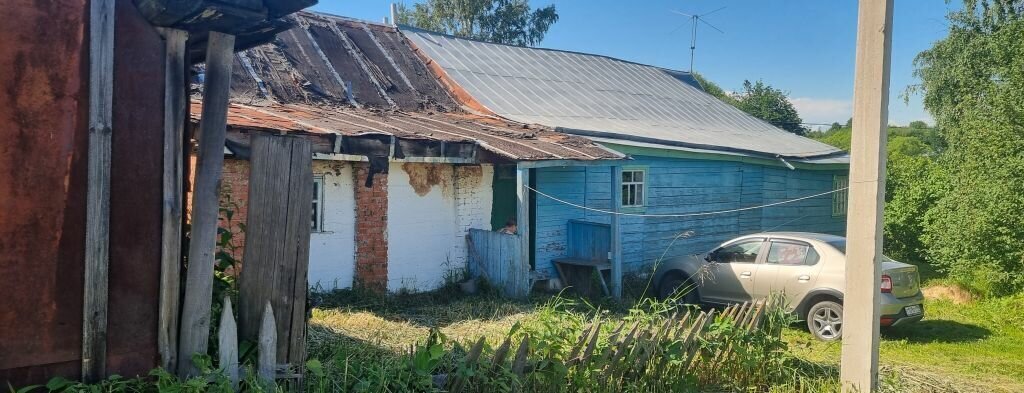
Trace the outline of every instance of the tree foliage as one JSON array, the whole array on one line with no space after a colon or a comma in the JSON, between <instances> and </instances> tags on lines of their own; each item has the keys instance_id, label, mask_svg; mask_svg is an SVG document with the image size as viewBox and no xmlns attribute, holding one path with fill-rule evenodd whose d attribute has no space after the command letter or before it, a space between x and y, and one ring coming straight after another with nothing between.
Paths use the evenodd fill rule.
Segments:
<instances>
[{"instance_id":1,"label":"tree foliage","mask_svg":"<svg viewBox=\"0 0 1024 393\"><path fill-rule=\"evenodd\" d=\"M423 3L414 4L411 9L403 4L399 5L396 23L467 38L512 45L525 46L533 46L542 41L550 26L557 22L559 17L553 4L540 8L532 9L526 0L429 0Z\"/></svg>"},{"instance_id":2,"label":"tree foliage","mask_svg":"<svg viewBox=\"0 0 1024 393\"><path fill-rule=\"evenodd\" d=\"M737 104L736 100L728 93L717 84L709 80L701 74L695 72L691 74L698 82L703 87L704 91L722 101L734 106Z\"/></svg>"},{"instance_id":3,"label":"tree foliage","mask_svg":"<svg viewBox=\"0 0 1024 393\"><path fill-rule=\"evenodd\" d=\"M965 0L963 10L949 14L949 35L918 55L915 61L915 74L922 82L909 92L922 94L925 107L932 113L946 143L932 176L940 179L931 185L934 204L923 216L923 242L929 260L963 282L973 283L988 293L1001 294L1024 289L1024 0Z\"/></svg>"},{"instance_id":4,"label":"tree foliage","mask_svg":"<svg viewBox=\"0 0 1024 393\"><path fill-rule=\"evenodd\" d=\"M743 91L733 95L736 107L775 126L798 135L805 135L808 131L794 106L789 100L786 92L775 88L759 80L753 83L746 79L743 85Z\"/></svg>"}]
</instances>

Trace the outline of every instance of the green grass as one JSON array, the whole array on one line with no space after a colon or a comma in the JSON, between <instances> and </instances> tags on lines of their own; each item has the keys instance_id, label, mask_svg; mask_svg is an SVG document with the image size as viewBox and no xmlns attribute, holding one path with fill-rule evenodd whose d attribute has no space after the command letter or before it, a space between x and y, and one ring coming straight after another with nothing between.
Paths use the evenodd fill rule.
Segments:
<instances>
[{"instance_id":1,"label":"green grass","mask_svg":"<svg viewBox=\"0 0 1024 393\"><path fill-rule=\"evenodd\" d=\"M467 344L482 336L492 345L498 345L513 325L534 323L551 310L543 305L551 300L551 295L536 295L525 301L511 301L491 295L469 296L446 290L435 293L382 297L347 291L331 294L325 303L314 310L310 325L310 357L338 364L371 364L386 369L398 362L401 354L413 344L424 341L433 327L453 341ZM1005 392L1024 391L1024 296L1014 298L978 301L969 305L956 305L949 301L929 300L926 304L927 318L920 323L884 333L881 351L883 392ZM841 344L820 343L795 325L784 333L790 351L797 359L793 381L770 388L771 392L805 392L836 391ZM590 304L577 298L575 307L581 314L602 309L607 320L614 321L627 317L626 307L612 303Z\"/></svg>"},{"instance_id":2,"label":"green grass","mask_svg":"<svg viewBox=\"0 0 1024 393\"><path fill-rule=\"evenodd\" d=\"M1024 294L1015 297L978 300L968 304L956 304L948 300L927 300L925 304L926 318L919 323L883 331L880 349L880 363L902 372L929 377L945 384L951 390L985 392L1024 392ZM805 359L825 364L838 364L841 348L840 343L825 343L815 340L804 330L794 327L784 334L793 352Z\"/></svg>"}]
</instances>

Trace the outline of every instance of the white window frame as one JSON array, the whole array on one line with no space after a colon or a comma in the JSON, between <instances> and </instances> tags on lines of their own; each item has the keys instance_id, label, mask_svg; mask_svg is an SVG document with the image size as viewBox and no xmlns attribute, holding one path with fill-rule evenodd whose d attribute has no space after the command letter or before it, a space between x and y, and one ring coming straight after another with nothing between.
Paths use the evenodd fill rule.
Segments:
<instances>
[{"instance_id":1,"label":"white window frame","mask_svg":"<svg viewBox=\"0 0 1024 393\"><path fill-rule=\"evenodd\" d=\"M833 191L835 191L832 195L832 215L836 217L841 216L846 216L847 214L849 199L849 175L833 175Z\"/></svg>"},{"instance_id":2,"label":"white window frame","mask_svg":"<svg viewBox=\"0 0 1024 393\"><path fill-rule=\"evenodd\" d=\"M312 209L311 226L311 232L323 232L324 230L323 220L324 214L324 176L314 176L313 181Z\"/></svg>"},{"instance_id":3,"label":"white window frame","mask_svg":"<svg viewBox=\"0 0 1024 393\"><path fill-rule=\"evenodd\" d=\"M621 197L620 206L625 209L641 209L645 207L648 196L647 188L648 174L647 168L643 167L623 167L620 179ZM641 173L641 181L635 181L635 173ZM625 181L626 173L631 173L631 181Z\"/></svg>"}]
</instances>

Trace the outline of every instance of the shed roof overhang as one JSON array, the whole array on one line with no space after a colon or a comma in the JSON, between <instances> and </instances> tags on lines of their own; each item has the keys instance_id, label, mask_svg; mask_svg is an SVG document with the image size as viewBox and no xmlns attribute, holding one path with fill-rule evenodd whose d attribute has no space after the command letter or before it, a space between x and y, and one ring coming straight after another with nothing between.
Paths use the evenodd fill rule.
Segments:
<instances>
[{"instance_id":1,"label":"shed roof overhang","mask_svg":"<svg viewBox=\"0 0 1024 393\"><path fill-rule=\"evenodd\" d=\"M247 156L250 135L254 132L264 132L305 136L313 141L313 153L351 159L362 157L387 157L398 160L425 162L477 163L501 163L555 161L567 164L624 159L624 155L605 148L585 138L565 134L542 128L515 126L486 117L462 113L452 113L387 111L342 107L324 107L296 104L275 104L260 106L232 103L229 107L227 120L229 132L226 144L233 154L243 157ZM193 100L192 122L199 123L201 101Z\"/></svg>"},{"instance_id":2,"label":"shed roof overhang","mask_svg":"<svg viewBox=\"0 0 1024 393\"><path fill-rule=\"evenodd\" d=\"M205 60L206 35L212 30L236 36L235 50L240 51L272 40L275 35L292 27L283 17L315 4L319 0L132 0L142 15L153 25L184 30L190 32L189 60L194 64Z\"/></svg>"}]
</instances>

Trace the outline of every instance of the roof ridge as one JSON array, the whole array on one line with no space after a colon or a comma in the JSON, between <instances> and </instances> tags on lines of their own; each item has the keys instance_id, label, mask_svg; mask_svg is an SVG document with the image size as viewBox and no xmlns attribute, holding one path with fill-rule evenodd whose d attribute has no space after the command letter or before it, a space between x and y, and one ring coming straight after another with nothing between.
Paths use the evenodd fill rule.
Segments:
<instances>
[{"instance_id":1,"label":"roof ridge","mask_svg":"<svg viewBox=\"0 0 1024 393\"><path fill-rule=\"evenodd\" d=\"M492 42L474 38L461 37L449 34L420 28L408 25L399 24L397 26L399 31L421 32L436 35L462 40L470 41L493 45L534 50L548 51L588 56L599 57L620 62L652 68L670 72L688 75L694 75L686 71L628 60L608 55L561 49L553 48L524 46Z\"/></svg>"}]
</instances>

